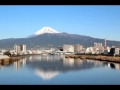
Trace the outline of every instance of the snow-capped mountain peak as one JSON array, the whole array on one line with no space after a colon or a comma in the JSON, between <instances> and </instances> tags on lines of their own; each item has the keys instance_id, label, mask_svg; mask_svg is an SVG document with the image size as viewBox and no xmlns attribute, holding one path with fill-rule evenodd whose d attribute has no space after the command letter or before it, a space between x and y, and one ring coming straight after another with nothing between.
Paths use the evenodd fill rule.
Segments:
<instances>
[{"instance_id":1,"label":"snow-capped mountain peak","mask_svg":"<svg viewBox=\"0 0 120 90\"><path fill-rule=\"evenodd\" d=\"M59 33L59 32L55 30L50 27L44 27L42 28L33 34L38 35L46 33Z\"/></svg>"}]
</instances>

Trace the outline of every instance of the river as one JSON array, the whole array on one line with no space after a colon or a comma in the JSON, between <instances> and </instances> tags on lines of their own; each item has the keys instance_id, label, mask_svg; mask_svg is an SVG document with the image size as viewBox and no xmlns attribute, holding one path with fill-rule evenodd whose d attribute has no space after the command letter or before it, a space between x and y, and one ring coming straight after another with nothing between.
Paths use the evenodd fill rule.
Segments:
<instances>
[{"instance_id":1,"label":"river","mask_svg":"<svg viewBox=\"0 0 120 90\"><path fill-rule=\"evenodd\" d=\"M0 65L0 85L111 85L109 84L116 85L120 85L120 64L118 63L113 63L94 60L85 60L69 58L64 58L64 56L54 55L35 55L33 56L27 57L18 61L11 63L13 64L7 65Z\"/></svg>"}]
</instances>

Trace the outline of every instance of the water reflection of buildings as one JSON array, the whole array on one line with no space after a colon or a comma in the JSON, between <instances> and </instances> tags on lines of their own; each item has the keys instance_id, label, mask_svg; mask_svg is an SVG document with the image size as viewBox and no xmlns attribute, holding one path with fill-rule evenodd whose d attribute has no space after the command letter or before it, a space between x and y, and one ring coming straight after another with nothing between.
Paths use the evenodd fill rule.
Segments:
<instances>
[{"instance_id":1,"label":"water reflection of buildings","mask_svg":"<svg viewBox=\"0 0 120 90\"><path fill-rule=\"evenodd\" d=\"M107 67L110 68L116 69L120 69L120 63L116 63L106 62Z\"/></svg>"},{"instance_id":2,"label":"water reflection of buildings","mask_svg":"<svg viewBox=\"0 0 120 90\"><path fill-rule=\"evenodd\" d=\"M20 67L20 61L19 60L15 62L14 63L14 67L15 71L18 71Z\"/></svg>"},{"instance_id":3,"label":"water reflection of buildings","mask_svg":"<svg viewBox=\"0 0 120 90\"><path fill-rule=\"evenodd\" d=\"M103 62L102 61L94 60L87 60L89 59L85 60L89 63L93 63L95 67L96 66L103 65Z\"/></svg>"},{"instance_id":4,"label":"water reflection of buildings","mask_svg":"<svg viewBox=\"0 0 120 90\"><path fill-rule=\"evenodd\" d=\"M71 71L78 71L88 69L99 67L101 67L105 66L104 61L92 60L84 60L71 58L67 58L56 56L32 56L30 61L28 59L27 63L27 67L28 66L33 69L34 69L36 74L42 78L44 80L49 80L61 73L63 73ZM110 66L114 68L115 67L116 69L120 69L120 64L115 63L117 64L115 64Z\"/></svg>"},{"instance_id":5,"label":"water reflection of buildings","mask_svg":"<svg viewBox=\"0 0 120 90\"><path fill-rule=\"evenodd\" d=\"M33 62L34 61L54 61L62 59L62 56L56 55L38 55L34 56L30 56L29 58L29 61Z\"/></svg>"},{"instance_id":6,"label":"water reflection of buildings","mask_svg":"<svg viewBox=\"0 0 120 90\"><path fill-rule=\"evenodd\" d=\"M63 61L63 65L66 66L73 66L76 65L74 66L78 65L78 66L83 63L83 60L79 59L69 58L64 58Z\"/></svg>"},{"instance_id":7,"label":"water reflection of buildings","mask_svg":"<svg viewBox=\"0 0 120 90\"><path fill-rule=\"evenodd\" d=\"M64 73L70 71L77 71L87 69L94 68L94 66L95 68L94 63L89 63L85 60L71 58L67 59L69 58L60 57L59 55L53 56L55 55L49 56L45 55L47 56L38 55L40 56L33 56L29 58L31 59L27 61L27 66L29 66L29 68L34 69L36 74L40 76L42 79L47 80L52 78L56 76L57 75L59 74L57 73Z\"/></svg>"},{"instance_id":8,"label":"water reflection of buildings","mask_svg":"<svg viewBox=\"0 0 120 90\"><path fill-rule=\"evenodd\" d=\"M100 61L95 60L94 63L94 65L99 66L97 65L102 65L102 62Z\"/></svg>"},{"instance_id":9,"label":"water reflection of buildings","mask_svg":"<svg viewBox=\"0 0 120 90\"><path fill-rule=\"evenodd\" d=\"M75 59L74 61L75 65L78 65L83 64L83 60L79 59Z\"/></svg>"},{"instance_id":10,"label":"water reflection of buildings","mask_svg":"<svg viewBox=\"0 0 120 90\"><path fill-rule=\"evenodd\" d=\"M21 59L23 67L26 66L26 62L27 58L23 58L22 61Z\"/></svg>"},{"instance_id":11,"label":"water reflection of buildings","mask_svg":"<svg viewBox=\"0 0 120 90\"><path fill-rule=\"evenodd\" d=\"M32 58L34 57L31 56L27 59L30 61L34 60Z\"/></svg>"},{"instance_id":12,"label":"water reflection of buildings","mask_svg":"<svg viewBox=\"0 0 120 90\"><path fill-rule=\"evenodd\" d=\"M44 80L49 80L53 78L54 77L60 73L57 71L45 71L40 69L36 69L35 72L38 76L39 76Z\"/></svg>"},{"instance_id":13,"label":"water reflection of buildings","mask_svg":"<svg viewBox=\"0 0 120 90\"><path fill-rule=\"evenodd\" d=\"M63 65L66 66L74 66L74 58L65 58L63 61Z\"/></svg>"},{"instance_id":14,"label":"water reflection of buildings","mask_svg":"<svg viewBox=\"0 0 120 90\"><path fill-rule=\"evenodd\" d=\"M115 67L115 69L120 69L120 64L118 63L114 63Z\"/></svg>"},{"instance_id":15,"label":"water reflection of buildings","mask_svg":"<svg viewBox=\"0 0 120 90\"><path fill-rule=\"evenodd\" d=\"M26 62L27 58L24 58L15 62L14 63L14 67L15 71L18 71L20 67L21 63L23 67L26 66Z\"/></svg>"},{"instance_id":16,"label":"water reflection of buildings","mask_svg":"<svg viewBox=\"0 0 120 90\"><path fill-rule=\"evenodd\" d=\"M120 69L120 63L107 62L103 61L93 60L87 60L88 63L94 63L95 66L103 65L108 67L109 68Z\"/></svg>"},{"instance_id":17,"label":"water reflection of buildings","mask_svg":"<svg viewBox=\"0 0 120 90\"><path fill-rule=\"evenodd\" d=\"M91 60L87 59L87 63L94 63L95 60Z\"/></svg>"}]
</instances>

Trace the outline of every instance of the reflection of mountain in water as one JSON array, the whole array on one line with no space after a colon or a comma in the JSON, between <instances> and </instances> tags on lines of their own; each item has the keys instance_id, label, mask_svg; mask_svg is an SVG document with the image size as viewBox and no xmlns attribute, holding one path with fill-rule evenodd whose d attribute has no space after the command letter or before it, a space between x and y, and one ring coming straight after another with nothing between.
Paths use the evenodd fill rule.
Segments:
<instances>
[{"instance_id":1,"label":"reflection of mountain in water","mask_svg":"<svg viewBox=\"0 0 120 90\"><path fill-rule=\"evenodd\" d=\"M42 56L38 55L40 56L34 56L30 57L27 61L27 67L28 65L31 69L35 69L35 73L39 76L45 80L47 80L51 78L52 78L57 75L61 72L75 71L78 70L91 69L89 68L99 67L100 65L98 64L99 62L100 61L96 62L96 66L95 63L90 61L91 60L87 60L75 59L75 60L72 58L65 58L58 55L54 55L48 56L50 55L46 56Z\"/></svg>"},{"instance_id":2,"label":"reflection of mountain in water","mask_svg":"<svg viewBox=\"0 0 120 90\"><path fill-rule=\"evenodd\" d=\"M57 71L47 71L47 72L40 69L36 69L35 72L38 76L39 76L44 80L48 80L54 77L60 73Z\"/></svg>"},{"instance_id":3,"label":"reflection of mountain in water","mask_svg":"<svg viewBox=\"0 0 120 90\"><path fill-rule=\"evenodd\" d=\"M57 71L64 72L72 70L75 70L88 69L95 67L94 64L95 63L89 63L85 60L76 59L75 61L73 58L66 59L68 58L62 58L58 56L45 56L47 57L43 56L32 56L33 59L32 59L28 61L27 62L28 66L32 68L36 68L46 71L51 71L49 70L53 71Z\"/></svg>"},{"instance_id":4,"label":"reflection of mountain in water","mask_svg":"<svg viewBox=\"0 0 120 90\"><path fill-rule=\"evenodd\" d=\"M58 75L58 74L63 72L64 73L70 71L74 71L90 69L96 67L94 68L98 67L98 68L103 66L107 66L108 68L119 69L120 69L120 64L118 63L109 62L94 60L87 60L89 59L85 60L78 59L68 58L64 58L64 56L54 55L44 55L46 56L42 55L44 56L40 55L35 55L37 56L31 56L27 58L21 59L20 61L14 62L14 68L17 72L21 66L22 65L23 67L26 66L34 70L36 74L44 80L49 80L54 77ZM2 67L1 65L0 68Z\"/></svg>"}]
</instances>

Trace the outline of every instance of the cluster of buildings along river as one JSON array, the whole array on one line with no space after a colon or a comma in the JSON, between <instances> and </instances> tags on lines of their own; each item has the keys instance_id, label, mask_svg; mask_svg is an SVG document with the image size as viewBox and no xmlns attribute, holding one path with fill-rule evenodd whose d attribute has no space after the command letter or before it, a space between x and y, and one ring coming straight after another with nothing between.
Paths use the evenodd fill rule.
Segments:
<instances>
[{"instance_id":1,"label":"cluster of buildings along river","mask_svg":"<svg viewBox=\"0 0 120 90\"><path fill-rule=\"evenodd\" d=\"M13 50L0 50L0 59L6 58L9 57L3 54L6 52L8 52L12 55L10 56L20 55L18 56L23 55L27 55L42 54L58 54L56 55L65 54L85 54L83 55L87 54L94 55L92 54L97 55L95 54L100 55L108 55L117 56L115 55L119 56L120 54L120 49L119 47L111 46L113 47L106 46L106 41L104 46L103 47L102 43L100 43L94 42L93 46L91 47L84 48L81 44L72 45L68 44L70 45L66 44L63 44L63 46L59 46L55 48L37 48L35 49L33 48L29 50L26 49L26 45L16 45L15 43L14 48Z\"/></svg>"},{"instance_id":2,"label":"cluster of buildings along river","mask_svg":"<svg viewBox=\"0 0 120 90\"><path fill-rule=\"evenodd\" d=\"M112 55L120 55L120 49L119 47L111 46L113 47L107 46L103 46L102 43L97 43L95 42L92 47L83 48L85 47L79 44L73 45L63 44L63 46L59 46L55 48L33 48L28 50L26 49L26 45L14 45L14 49L12 50L5 50L1 49L0 51L0 55L3 55L4 52L8 51L12 54L11 55L13 54L18 55L35 54L100 54L109 55L107 54Z\"/></svg>"}]
</instances>

